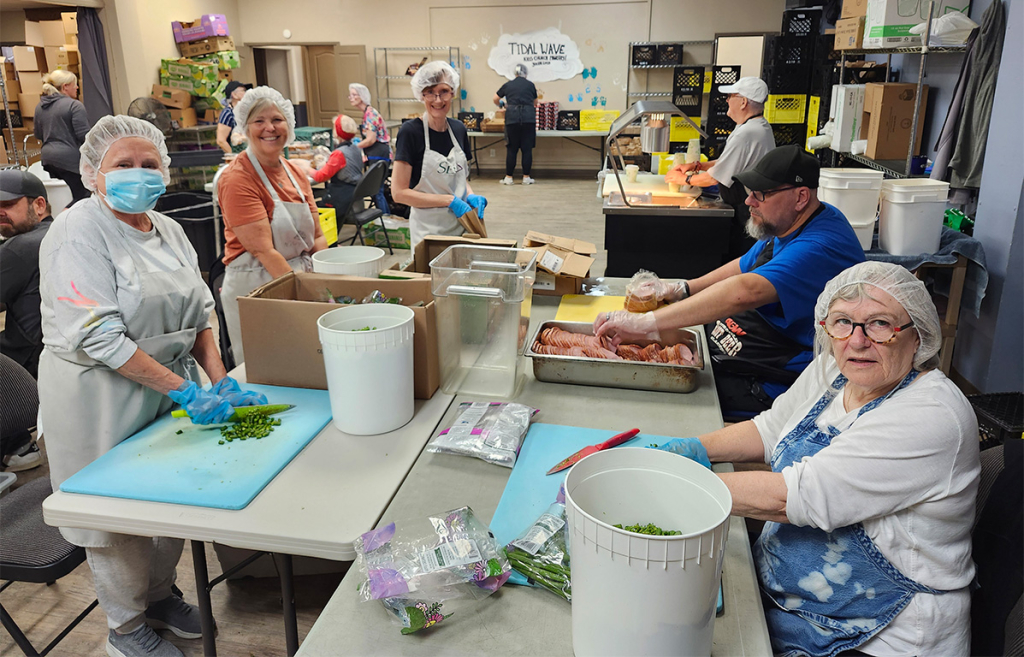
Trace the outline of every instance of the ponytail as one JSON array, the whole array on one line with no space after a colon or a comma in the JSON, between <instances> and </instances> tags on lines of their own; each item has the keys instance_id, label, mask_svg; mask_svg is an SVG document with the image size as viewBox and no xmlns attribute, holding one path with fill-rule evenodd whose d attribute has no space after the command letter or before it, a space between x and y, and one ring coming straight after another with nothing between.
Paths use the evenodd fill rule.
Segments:
<instances>
[{"instance_id":1,"label":"ponytail","mask_svg":"<svg viewBox=\"0 0 1024 657\"><path fill-rule=\"evenodd\" d=\"M77 77L71 72L61 69L56 69L43 76L42 96L48 96L62 93L61 89L68 84L77 82Z\"/></svg>"}]
</instances>

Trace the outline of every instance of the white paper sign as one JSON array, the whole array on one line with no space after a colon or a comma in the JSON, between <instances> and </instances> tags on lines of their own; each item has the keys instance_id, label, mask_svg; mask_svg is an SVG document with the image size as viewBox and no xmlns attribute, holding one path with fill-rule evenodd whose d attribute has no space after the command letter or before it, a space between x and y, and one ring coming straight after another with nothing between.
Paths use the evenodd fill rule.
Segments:
<instances>
[{"instance_id":1,"label":"white paper sign","mask_svg":"<svg viewBox=\"0 0 1024 657\"><path fill-rule=\"evenodd\" d=\"M571 38L553 27L521 34L502 34L488 56L488 65L499 74L511 80L515 77L514 70L516 64L523 63L528 67L528 79L534 82L542 82L560 79L571 79L583 71L579 48Z\"/></svg>"}]
</instances>

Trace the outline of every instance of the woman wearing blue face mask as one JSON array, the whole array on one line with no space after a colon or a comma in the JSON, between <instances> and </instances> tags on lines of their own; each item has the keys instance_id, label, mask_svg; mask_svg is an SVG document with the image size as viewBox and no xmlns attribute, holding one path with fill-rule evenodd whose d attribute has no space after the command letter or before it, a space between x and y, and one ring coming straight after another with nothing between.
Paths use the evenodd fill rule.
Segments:
<instances>
[{"instance_id":1,"label":"woman wearing blue face mask","mask_svg":"<svg viewBox=\"0 0 1024 657\"><path fill-rule=\"evenodd\" d=\"M178 223L152 210L169 180L169 161L162 133L146 121L124 116L103 117L89 132L81 149L82 184L95 193L59 215L40 249L40 283L44 349L39 366L39 394L53 489L74 473L179 403L196 424L224 422L235 406L267 403L263 395L243 391L226 373L208 321L215 303L199 272L197 255ZM182 638L200 638L199 611L171 592L184 541L66 528L60 530L70 543L85 547L99 602L108 618L108 654L129 655L156 654L172 656L183 654L154 633L152 627L169 629ZM199 388L198 362L214 384L212 393Z\"/></svg>"}]
</instances>

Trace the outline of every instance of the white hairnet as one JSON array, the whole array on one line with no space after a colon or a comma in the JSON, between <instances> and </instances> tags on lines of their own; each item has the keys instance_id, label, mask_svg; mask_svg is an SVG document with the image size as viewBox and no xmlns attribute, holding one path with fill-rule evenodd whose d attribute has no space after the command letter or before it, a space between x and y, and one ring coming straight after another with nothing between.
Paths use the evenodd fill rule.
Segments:
<instances>
[{"instance_id":1,"label":"white hairnet","mask_svg":"<svg viewBox=\"0 0 1024 657\"><path fill-rule=\"evenodd\" d=\"M243 132L247 135L248 116L254 105L260 101L267 101L276 106L285 118L288 126L288 137L286 146L294 140L295 132L295 121L294 106L277 90L267 86L260 86L248 90L233 109L236 123Z\"/></svg>"},{"instance_id":2,"label":"white hairnet","mask_svg":"<svg viewBox=\"0 0 1024 657\"><path fill-rule=\"evenodd\" d=\"M81 147L80 170L83 185L90 191L95 191L97 176L104 157L111 146L117 141L124 138L137 137L148 140L153 143L160 157L162 177L165 185L170 184L169 166L170 160L162 132L152 124L144 120L124 115L101 117L87 134Z\"/></svg>"},{"instance_id":3,"label":"white hairnet","mask_svg":"<svg viewBox=\"0 0 1024 657\"><path fill-rule=\"evenodd\" d=\"M439 84L447 84L454 91L458 91L460 79L459 75L449 63L444 61L433 61L420 66L410 82L415 98L420 99L424 90Z\"/></svg>"},{"instance_id":4,"label":"white hairnet","mask_svg":"<svg viewBox=\"0 0 1024 657\"><path fill-rule=\"evenodd\" d=\"M371 98L369 89L365 85L358 83L349 83L349 91L355 91L364 104L371 105Z\"/></svg>"},{"instance_id":5,"label":"white hairnet","mask_svg":"<svg viewBox=\"0 0 1024 657\"><path fill-rule=\"evenodd\" d=\"M828 282L816 301L815 318L817 329L815 346L817 353L830 353L831 347L830 339L817 322L825 319L833 303L842 294L848 298L851 292L856 299L872 292L869 290L846 290L852 286L870 285L892 296L907 312L920 338L920 344L914 358L914 367L919 370L933 368L936 363L930 361L938 354L941 344L941 330L939 317L933 301L923 282L919 280L907 269L899 265L875 261L865 261L847 269Z\"/></svg>"}]
</instances>

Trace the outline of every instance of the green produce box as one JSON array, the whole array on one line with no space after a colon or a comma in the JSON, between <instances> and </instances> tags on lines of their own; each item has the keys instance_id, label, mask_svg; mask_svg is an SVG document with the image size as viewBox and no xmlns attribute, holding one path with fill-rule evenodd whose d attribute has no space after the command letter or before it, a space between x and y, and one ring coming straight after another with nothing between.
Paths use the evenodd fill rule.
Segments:
<instances>
[{"instance_id":1,"label":"green produce box","mask_svg":"<svg viewBox=\"0 0 1024 657\"><path fill-rule=\"evenodd\" d=\"M382 228L378 220L363 226L363 239L365 244L369 246L386 247L387 243L384 232L386 227L387 235L393 248L411 249L411 243L409 221L403 219L387 216L383 217L385 228Z\"/></svg>"},{"instance_id":2,"label":"green produce box","mask_svg":"<svg viewBox=\"0 0 1024 657\"><path fill-rule=\"evenodd\" d=\"M227 84L227 80L198 80L185 78L171 77L161 75L161 85L186 91L195 96L206 97L211 97L217 95L223 95L224 88Z\"/></svg>"},{"instance_id":3,"label":"green produce box","mask_svg":"<svg viewBox=\"0 0 1024 657\"><path fill-rule=\"evenodd\" d=\"M198 97L193 99L193 106L196 110L197 114L204 114L209 110L215 110L218 114L224 107L224 105L220 98L215 96L211 96L207 97Z\"/></svg>"},{"instance_id":4,"label":"green produce box","mask_svg":"<svg viewBox=\"0 0 1024 657\"><path fill-rule=\"evenodd\" d=\"M215 64L217 68L221 70L236 69L240 67L240 58L238 50L226 50L194 58L196 62L211 63Z\"/></svg>"},{"instance_id":5,"label":"green produce box","mask_svg":"<svg viewBox=\"0 0 1024 657\"><path fill-rule=\"evenodd\" d=\"M164 76L199 80L218 81L218 65L214 63L181 58L182 59L161 59L160 75Z\"/></svg>"}]
</instances>

